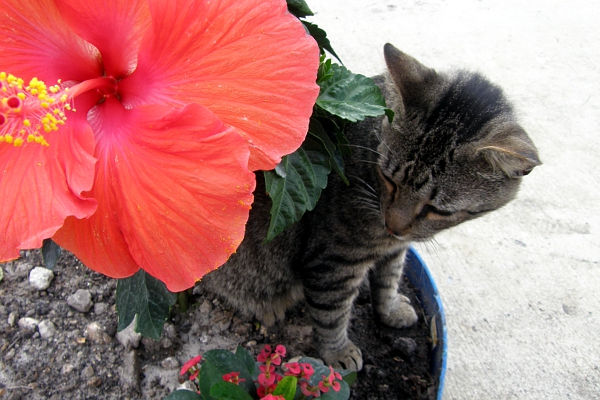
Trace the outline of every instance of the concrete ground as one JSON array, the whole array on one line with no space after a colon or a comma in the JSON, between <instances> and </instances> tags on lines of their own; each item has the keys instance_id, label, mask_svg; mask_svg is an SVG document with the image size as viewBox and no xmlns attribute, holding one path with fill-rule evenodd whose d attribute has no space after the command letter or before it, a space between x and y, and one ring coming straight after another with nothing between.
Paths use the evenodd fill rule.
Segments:
<instances>
[{"instance_id":1,"label":"concrete ground","mask_svg":"<svg viewBox=\"0 0 600 400\"><path fill-rule=\"evenodd\" d=\"M384 69L382 46L388 41L427 65L440 69L461 67L478 70L503 87L519 112L520 120L538 147L544 164L525 178L518 199L499 211L439 235L433 243L418 246L438 285L444 303L449 333L449 354L444 399L600 399L600 218L598 212L600 201L600 2L593 0L451 0L307 0L317 14L312 20L327 30L333 46L350 70L367 75L377 74Z\"/></svg>"}]
</instances>

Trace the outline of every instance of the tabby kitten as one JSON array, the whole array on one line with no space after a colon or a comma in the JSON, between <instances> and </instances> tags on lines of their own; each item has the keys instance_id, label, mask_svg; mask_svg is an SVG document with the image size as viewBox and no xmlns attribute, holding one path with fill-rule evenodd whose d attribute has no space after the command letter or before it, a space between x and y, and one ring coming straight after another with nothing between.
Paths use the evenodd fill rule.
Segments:
<instances>
[{"instance_id":1,"label":"tabby kitten","mask_svg":"<svg viewBox=\"0 0 600 400\"><path fill-rule=\"evenodd\" d=\"M414 324L418 318L408 299L397 292L406 252L410 242L427 240L440 231L499 208L515 197L522 177L540 163L535 146L515 119L512 109L500 89L478 74L460 72L453 75L439 74L387 43L384 49L388 72L375 78L395 116L393 123L382 117L369 119L351 126L347 132L353 155L345 161L349 187L333 174L315 209L269 244L263 244L270 220L270 201L265 193L264 181L259 179L245 239L237 251L223 267L205 276L201 285L247 316L255 317L268 326L283 318L287 309L304 299L312 318L315 346L327 364L355 370L362 369L362 351L348 339L347 330L353 304L362 282L369 278L374 310L383 323L399 329Z\"/></svg>"}]
</instances>

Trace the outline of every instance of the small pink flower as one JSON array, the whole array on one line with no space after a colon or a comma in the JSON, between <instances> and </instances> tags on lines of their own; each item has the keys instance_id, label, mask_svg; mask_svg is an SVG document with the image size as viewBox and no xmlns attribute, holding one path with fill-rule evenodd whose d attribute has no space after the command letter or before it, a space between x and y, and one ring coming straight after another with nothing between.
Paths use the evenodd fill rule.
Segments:
<instances>
[{"instance_id":1,"label":"small pink flower","mask_svg":"<svg viewBox=\"0 0 600 400\"><path fill-rule=\"evenodd\" d=\"M323 380L318 384L320 390L327 394L330 388L337 392L339 391L341 386L339 382L335 381L335 379L342 380L341 376L338 372L334 371L333 367L330 366L330 372L329 376L322 375Z\"/></svg>"},{"instance_id":2,"label":"small pink flower","mask_svg":"<svg viewBox=\"0 0 600 400\"><path fill-rule=\"evenodd\" d=\"M271 365L270 364L267 368L267 365L261 365L260 364L259 369L262 373L269 374L275 372L275 366Z\"/></svg>"},{"instance_id":3,"label":"small pink flower","mask_svg":"<svg viewBox=\"0 0 600 400\"><path fill-rule=\"evenodd\" d=\"M186 362L182 367L180 371L180 375L184 375L187 372L193 367L197 367L195 366L200 362L202 358L201 355L199 355L195 357Z\"/></svg>"},{"instance_id":4,"label":"small pink flower","mask_svg":"<svg viewBox=\"0 0 600 400\"><path fill-rule=\"evenodd\" d=\"M257 357L257 361L262 362L266 362L269 357L270 356L272 351L270 345L265 345L261 352Z\"/></svg>"},{"instance_id":5,"label":"small pink flower","mask_svg":"<svg viewBox=\"0 0 600 400\"><path fill-rule=\"evenodd\" d=\"M275 383L276 378L275 374L270 374L260 373L258 377L258 381L261 386L265 387L269 387Z\"/></svg>"},{"instance_id":6,"label":"small pink flower","mask_svg":"<svg viewBox=\"0 0 600 400\"><path fill-rule=\"evenodd\" d=\"M289 363L284 365L287 370L285 373L286 376L294 376L299 377L302 372L302 368L301 368L299 363L295 362L293 363Z\"/></svg>"},{"instance_id":7,"label":"small pink flower","mask_svg":"<svg viewBox=\"0 0 600 400\"><path fill-rule=\"evenodd\" d=\"M267 387L261 386L260 385L257 389L257 393L259 397L261 399L268 395L273 393L277 386L276 384L273 384Z\"/></svg>"},{"instance_id":8,"label":"small pink flower","mask_svg":"<svg viewBox=\"0 0 600 400\"><path fill-rule=\"evenodd\" d=\"M239 385L240 382L244 382L247 381L243 378L239 378L239 372L234 372L227 374L223 375L223 380L229 382Z\"/></svg>"},{"instance_id":9,"label":"small pink flower","mask_svg":"<svg viewBox=\"0 0 600 400\"><path fill-rule=\"evenodd\" d=\"M304 395L307 396L319 397L321 393L317 387L310 386L307 381L300 381L299 384L301 390Z\"/></svg>"},{"instance_id":10,"label":"small pink flower","mask_svg":"<svg viewBox=\"0 0 600 400\"><path fill-rule=\"evenodd\" d=\"M311 364L307 363L300 364L303 370L303 374L306 379L310 379L314 373L314 369Z\"/></svg>"},{"instance_id":11,"label":"small pink flower","mask_svg":"<svg viewBox=\"0 0 600 400\"><path fill-rule=\"evenodd\" d=\"M266 396L261 398L261 400L284 400L286 399L282 396L275 396L271 394L267 394Z\"/></svg>"},{"instance_id":12,"label":"small pink flower","mask_svg":"<svg viewBox=\"0 0 600 400\"><path fill-rule=\"evenodd\" d=\"M275 353L279 355L281 357L285 357L286 353L286 348L282 345L278 345L277 347L276 345Z\"/></svg>"}]
</instances>

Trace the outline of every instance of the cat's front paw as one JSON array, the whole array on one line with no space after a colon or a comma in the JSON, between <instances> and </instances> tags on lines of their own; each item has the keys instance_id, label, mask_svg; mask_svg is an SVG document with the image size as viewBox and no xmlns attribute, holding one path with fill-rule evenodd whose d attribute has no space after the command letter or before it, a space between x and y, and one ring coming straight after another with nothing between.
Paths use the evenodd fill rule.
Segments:
<instances>
[{"instance_id":1,"label":"cat's front paw","mask_svg":"<svg viewBox=\"0 0 600 400\"><path fill-rule=\"evenodd\" d=\"M417 321L418 317L408 298L399 294L387 307L377 307L376 311L378 314L380 321L389 326L395 328L402 328L414 325Z\"/></svg>"},{"instance_id":2,"label":"cat's front paw","mask_svg":"<svg viewBox=\"0 0 600 400\"><path fill-rule=\"evenodd\" d=\"M329 365L335 368L356 371L360 371L363 366L363 362L361 350L352 342L348 340L348 344L340 350L336 351L322 351L321 354L326 365Z\"/></svg>"}]
</instances>

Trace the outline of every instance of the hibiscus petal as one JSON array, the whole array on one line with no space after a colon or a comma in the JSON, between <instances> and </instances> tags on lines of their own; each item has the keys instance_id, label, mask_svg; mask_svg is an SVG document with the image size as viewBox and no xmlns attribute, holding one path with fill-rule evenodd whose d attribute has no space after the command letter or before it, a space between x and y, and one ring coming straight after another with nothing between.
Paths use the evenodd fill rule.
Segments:
<instances>
[{"instance_id":1,"label":"hibiscus petal","mask_svg":"<svg viewBox=\"0 0 600 400\"><path fill-rule=\"evenodd\" d=\"M226 127L208 110L194 103L178 110L168 106L143 106L127 111L112 97L105 102L90 111L89 117L97 139L98 173L91 195L99 201L99 211L87 220L72 220L67 233L61 232L60 244L71 250L90 268L114 277L125 277L135 272L134 263L165 283L170 291L180 291L190 287L205 274L223 264L236 249L243 238L256 178L247 168L249 153L246 143L235 130ZM67 243L66 236L76 237ZM124 261L124 266L119 263L121 257Z\"/></svg>"},{"instance_id":2,"label":"hibiscus petal","mask_svg":"<svg viewBox=\"0 0 600 400\"><path fill-rule=\"evenodd\" d=\"M93 184L95 159L92 155L94 151L94 143L93 134L83 115L69 115L68 123L56 132L45 135L49 148L35 143L25 143L21 148L4 143L0 145L0 230L3 234L0 240L0 261L19 257L19 249L40 248L44 239L51 237L69 215L84 218L90 216L96 209L96 200L81 197L81 193L90 189Z\"/></svg>"},{"instance_id":3,"label":"hibiscus petal","mask_svg":"<svg viewBox=\"0 0 600 400\"><path fill-rule=\"evenodd\" d=\"M137 63L137 53L138 47L144 33L150 25L150 18L147 0L132 0L128 1L110 0L99 1L79 0L55 0L62 16L78 35L96 47L102 56L102 60L107 76L112 76L118 79L126 76L134 70Z\"/></svg>"},{"instance_id":4,"label":"hibiscus petal","mask_svg":"<svg viewBox=\"0 0 600 400\"><path fill-rule=\"evenodd\" d=\"M154 26L140 47L138 66L135 72L120 84L124 103L133 106L146 103L199 103L208 108L227 124L236 128L249 143L251 152L250 165L251 170L274 168L282 156L296 150L305 138L309 120L319 89L315 82L319 59L319 48L299 21L288 12L285 0L224 0L220 1L156 0L149 2Z\"/></svg>"},{"instance_id":5,"label":"hibiscus petal","mask_svg":"<svg viewBox=\"0 0 600 400\"><path fill-rule=\"evenodd\" d=\"M0 69L26 79L36 77L50 84L59 79L81 81L102 75L97 49L74 34L70 27L65 23L52 0L23 1L19 0L0 0L0 31L3 37L0 43Z\"/></svg>"}]
</instances>

